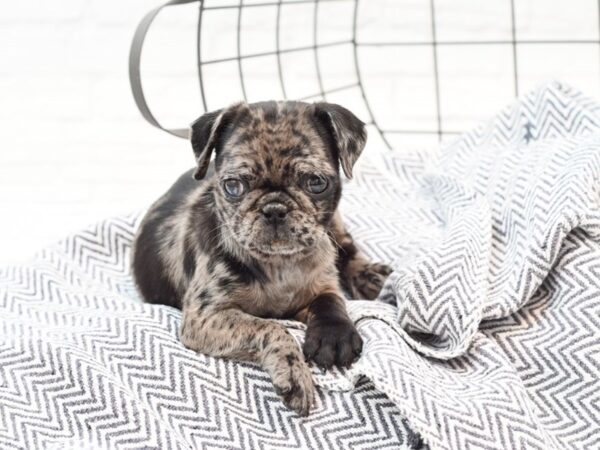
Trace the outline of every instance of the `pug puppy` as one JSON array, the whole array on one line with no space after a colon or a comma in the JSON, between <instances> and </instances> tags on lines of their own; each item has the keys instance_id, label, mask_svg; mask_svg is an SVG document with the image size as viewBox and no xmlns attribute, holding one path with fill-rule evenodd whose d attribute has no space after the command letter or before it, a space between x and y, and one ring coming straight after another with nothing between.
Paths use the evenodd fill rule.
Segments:
<instances>
[{"instance_id":1,"label":"pug puppy","mask_svg":"<svg viewBox=\"0 0 600 450\"><path fill-rule=\"evenodd\" d=\"M363 123L347 109L333 103L263 102L251 104L241 103L204 115L192 124L190 138L197 166L181 176L168 192L151 206L140 226L133 246L133 273L140 292L147 302L167 304L182 310L181 341L187 348L209 355L256 362L268 372L278 393L288 407L302 415L307 415L314 400L314 385L307 359L326 369L334 366L347 367L361 355L362 340L345 309L344 290L353 298L372 299L377 296L390 270L386 265L370 262L359 252L336 210L341 195L340 164L346 177L351 178L353 167L365 146L366 131ZM303 321L307 327L302 353L294 339L277 319L291 319ZM214 164L209 163L214 152Z\"/></svg>"}]
</instances>

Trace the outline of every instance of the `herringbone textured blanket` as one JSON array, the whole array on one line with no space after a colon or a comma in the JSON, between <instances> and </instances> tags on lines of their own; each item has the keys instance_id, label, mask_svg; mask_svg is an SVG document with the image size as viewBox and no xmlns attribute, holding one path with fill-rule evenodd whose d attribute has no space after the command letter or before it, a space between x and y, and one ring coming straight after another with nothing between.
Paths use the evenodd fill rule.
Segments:
<instances>
[{"instance_id":1,"label":"herringbone textured blanket","mask_svg":"<svg viewBox=\"0 0 600 450\"><path fill-rule=\"evenodd\" d=\"M365 375L394 401L413 428L435 449L600 449L600 108L593 102L557 83L550 83L502 111L496 118L441 150L438 157L408 161L406 154L384 158L375 173L365 174L354 190L367 183L374 196L347 195L344 206L358 242L368 242L369 254L393 258L396 271L388 281L381 299L395 306L352 303L353 315L366 339L365 355L344 378Z\"/></svg>"},{"instance_id":2,"label":"herringbone textured blanket","mask_svg":"<svg viewBox=\"0 0 600 450\"><path fill-rule=\"evenodd\" d=\"M363 356L349 371L313 372L320 388L316 407L308 418L298 418L282 406L265 373L253 365L206 357L184 349L176 338L181 314L170 307L141 304L129 274L129 250L140 214L105 221L40 252L29 264L0 270L0 448L306 448L365 449L422 447L422 439L435 449L501 448L584 449L600 448L600 106L555 82L519 100L491 121L434 154L394 153L365 161L355 180L346 186L342 209L351 232L372 258L393 263L396 271L387 282L380 302L353 301L347 304L365 341ZM289 329L301 342L303 326L289 321Z\"/></svg>"}]
</instances>

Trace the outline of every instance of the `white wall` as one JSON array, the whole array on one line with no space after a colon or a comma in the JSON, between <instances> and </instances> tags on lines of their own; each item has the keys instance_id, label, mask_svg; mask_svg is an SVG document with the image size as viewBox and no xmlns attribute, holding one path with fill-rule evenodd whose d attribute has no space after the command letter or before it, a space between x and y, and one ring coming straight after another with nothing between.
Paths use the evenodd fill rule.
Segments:
<instances>
[{"instance_id":1,"label":"white wall","mask_svg":"<svg viewBox=\"0 0 600 450\"><path fill-rule=\"evenodd\" d=\"M103 217L143 207L159 194L176 174L189 166L191 157L186 143L155 130L142 120L131 97L127 75L128 46L137 22L157 2L145 0L60 0L55 2L29 1L1 2L0 7L0 212L0 261L4 263L24 258L41 246Z\"/></svg>"},{"instance_id":2,"label":"white wall","mask_svg":"<svg viewBox=\"0 0 600 450\"><path fill-rule=\"evenodd\" d=\"M31 0L0 3L0 243L0 264L22 260L41 246L83 226L110 215L143 208L167 188L170 182L193 162L187 143L154 129L142 120L130 95L127 73L128 48L135 26L145 12L160 2L152 0ZM559 78L598 98L600 91L600 52L597 2L590 0L516 0L518 39L581 39L581 45L546 44L520 44L518 48L519 80L521 93L548 78ZM512 45L507 44L438 46L441 113L445 130L460 131L485 118L510 101L513 95ZM382 127L434 130L437 122L431 45L361 49L360 56L366 91ZM143 64L150 104L167 125L185 125L202 112L195 71L195 25L197 4L168 10L158 20L149 38ZM511 40L509 0L436 0L437 37L438 41ZM421 0L361 0L358 38L361 42L386 40L427 42L431 40L431 14L428 1ZM235 54L236 9L208 14L203 50L205 59ZM251 8L244 10L242 52L271 51L274 40L274 8ZM287 5L282 17L282 47L312 45L312 5ZM250 100L280 96L274 56L244 62ZM351 1L320 4L319 42L350 39ZM240 97L236 63L207 67L209 109ZM315 92L314 55L310 53L284 56L285 75L290 97ZM326 89L354 81L351 46L321 51L320 62ZM437 136L425 134L393 136L397 148L430 147L437 144ZM330 100L344 102L365 116L359 90L352 90L331 96ZM206 5L238 4L237 0L206 0ZM375 138L371 147L382 146Z\"/></svg>"}]
</instances>

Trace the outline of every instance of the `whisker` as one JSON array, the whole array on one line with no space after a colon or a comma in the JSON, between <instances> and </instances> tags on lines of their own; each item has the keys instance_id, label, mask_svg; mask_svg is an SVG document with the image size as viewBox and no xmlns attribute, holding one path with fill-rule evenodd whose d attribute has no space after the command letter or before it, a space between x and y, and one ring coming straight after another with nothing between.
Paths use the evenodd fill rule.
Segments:
<instances>
[{"instance_id":1,"label":"whisker","mask_svg":"<svg viewBox=\"0 0 600 450\"><path fill-rule=\"evenodd\" d=\"M330 236L331 240L338 249L343 251L344 250L342 246L339 244L335 238L335 236L331 230L327 230L327 234Z\"/></svg>"}]
</instances>

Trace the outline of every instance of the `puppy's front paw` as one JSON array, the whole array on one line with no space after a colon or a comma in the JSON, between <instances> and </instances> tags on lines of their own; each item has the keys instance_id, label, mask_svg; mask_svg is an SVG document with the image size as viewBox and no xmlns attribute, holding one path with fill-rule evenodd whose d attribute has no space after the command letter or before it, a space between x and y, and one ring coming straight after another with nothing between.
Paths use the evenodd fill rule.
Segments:
<instances>
[{"instance_id":1,"label":"puppy's front paw","mask_svg":"<svg viewBox=\"0 0 600 450\"><path fill-rule=\"evenodd\" d=\"M393 268L381 263L374 263L365 260L358 261L349 268L351 272L349 277L353 286L357 298L371 300L377 298L387 277L391 274Z\"/></svg>"},{"instance_id":2,"label":"puppy's front paw","mask_svg":"<svg viewBox=\"0 0 600 450\"><path fill-rule=\"evenodd\" d=\"M285 405L302 416L307 416L314 401L315 390L311 372L309 367L301 357L299 353L289 353L279 358L272 373L273 381L277 394L281 396Z\"/></svg>"},{"instance_id":3,"label":"puppy's front paw","mask_svg":"<svg viewBox=\"0 0 600 450\"><path fill-rule=\"evenodd\" d=\"M317 365L323 368L328 369L335 365L339 367L348 367L359 357L362 351L362 340L353 323L349 320L336 319L331 321L321 320L308 326L303 347L303 351L307 359L314 361Z\"/></svg>"}]
</instances>

